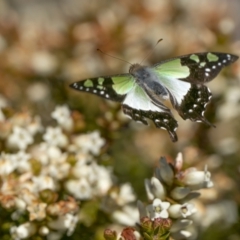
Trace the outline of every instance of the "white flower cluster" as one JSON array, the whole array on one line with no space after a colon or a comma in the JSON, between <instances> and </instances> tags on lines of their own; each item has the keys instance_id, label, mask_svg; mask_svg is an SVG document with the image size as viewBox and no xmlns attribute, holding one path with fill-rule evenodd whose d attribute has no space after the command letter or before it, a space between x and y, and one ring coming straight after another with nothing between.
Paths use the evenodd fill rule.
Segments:
<instances>
[{"instance_id":1,"label":"white flower cluster","mask_svg":"<svg viewBox=\"0 0 240 240\"><path fill-rule=\"evenodd\" d=\"M52 114L52 117L56 120L57 126L50 126L45 128L42 126L40 117L32 117L27 113L16 114L12 116L6 116L0 106L0 136L1 146L7 146L1 150L0 157L0 178L1 182L0 191L0 203L3 208L13 210L11 216L15 225L10 228L11 238L15 240L28 238L33 235L37 235L45 237L48 239L60 239L64 233L71 236L79 219L77 216L79 205L76 200L85 200L104 196L112 186L111 170L96 163L94 156L99 154L105 142L97 131L86 134L74 134L74 121L67 106L58 106ZM67 196L72 196L65 200L58 199L58 193L63 193ZM23 224L22 220L26 214L29 216Z\"/></svg>"},{"instance_id":2,"label":"white flower cluster","mask_svg":"<svg viewBox=\"0 0 240 240\"><path fill-rule=\"evenodd\" d=\"M146 216L153 220L157 218L165 219L169 218L172 220L173 224L170 229L171 235L174 239L186 239L191 237L193 233L190 231L193 221L187 218L197 211L191 200L201 195L195 191L205 188L209 188L213 186L210 173L205 166L205 171L199 171L194 168L190 168L182 171L183 158L180 152L177 157L174 165L169 164L163 156L160 160L160 167L156 169L154 177L145 180L145 186L148 198L153 203L145 207L141 201L138 201L138 206L141 219Z\"/></svg>"}]
</instances>

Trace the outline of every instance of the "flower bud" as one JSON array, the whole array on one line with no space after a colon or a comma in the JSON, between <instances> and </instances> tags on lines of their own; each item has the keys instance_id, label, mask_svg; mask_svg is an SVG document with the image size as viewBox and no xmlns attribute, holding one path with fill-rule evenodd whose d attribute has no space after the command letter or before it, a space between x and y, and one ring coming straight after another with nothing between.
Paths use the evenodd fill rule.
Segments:
<instances>
[{"instance_id":1,"label":"flower bud","mask_svg":"<svg viewBox=\"0 0 240 240\"><path fill-rule=\"evenodd\" d=\"M151 189L151 183L149 179L145 179L144 184L145 182L145 188L147 195L147 196L150 201L154 199L154 196Z\"/></svg>"},{"instance_id":2,"label":"flower bud","mask_svg":"<svg viewBox=\"0 0 240 240\"><path fill-rule=\"evenodd\" d=\"M117 235L116 231L113 231L109 229L105 229L104 234L104 236L105 240L117 240Z\"/></svg>"},{"instance_id":3,"label":"flower bud","mask_svg":"<svg viewBox=\"0 0 240 240\"><path fill-rule=\"evenodd\" d=\"M192 188L197 189L205 188L209 188L213 186L213 184L211 180L211 174L208 170L207 172L207 168L206 166L204 171L199 171L191 169L190 171L185 171L185 174L182 180L183 183Z\"/></svg>"},{"instance_id":4,"label":"flower bud","mask_svg":"<svg viewBox=\"0 0 240 240\"><path fill-rule=\"evenodd\" d=\"M151 183L152 191L155 197L160 199L164 199L166 194L166 192L163 185L162 184L157 178L153 177L151 179Z\"/></svg>"},{"instance_id":5,"label":"flower bud","mask_svg":"<svg viewBox=\"0 0 240 240\"><path fill-rule=\"evenodd\" d=\"M175 164L174 165L175 169L179 172L182 168L183 162L183 157L181 152L179 152L175 160Z\"/></svg>"},{"instance_id":6,"label":"flower bud","mask_svg":"<svg viewBox=\"0 0 240 240\"><path fill-rule=\"evenodd\" d=\"M141 218L140 222L140 226L141 226L143 232L145 232L149 234L151 234L153 230L153 223L150 218L146 217L142 217L144 218Z\"/></svg>"},{"instance_id":7,"label":"flower bud","mask_svg":"<svg viewBox=\"0 0 240 240\"><path fill-rule=\"evenodd\" d=\"M161 178L167 185L171 186L173 182L174 176L174 174L173 170L168 163L165 157L161 157L160 160L160 164L159 173Z\"/></svg>"}]
</instances>

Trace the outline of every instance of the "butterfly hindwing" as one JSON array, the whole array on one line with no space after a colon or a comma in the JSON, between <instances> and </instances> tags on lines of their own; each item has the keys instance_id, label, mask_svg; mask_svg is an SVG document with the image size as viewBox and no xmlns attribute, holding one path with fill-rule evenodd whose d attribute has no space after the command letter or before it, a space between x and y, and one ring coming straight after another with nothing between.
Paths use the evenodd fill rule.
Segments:
<instances>
[{"instance_id":1,"label":"butterfly hindwing","mask_svg":"<svg viewBox=\"0 0 240 240\"><path fill-rule=\"evenodd\" d=\"M168 59L153 66L157 71L169 76L170 75L175 77L180 80L192 83L205 83L210 81L215 78L222 68L229 65L237 60L238 56L226 53L210 52L206 52L202 53L195 53L182 56L176 58Z\"/></svg>"},{"instance_id":2,"label":"butterfly hindwing","mask_svg":"<svg viewBox=\"0 0 240 240\"><path fill-rule=\"evenodd\" d=\"M177 141L176 128L177 130L178 125L171 112L167 107L162 104L155 105L142 88L136 84L135 85L125 98L122 105L123 111L126 115L130 116L133 120L142 122L143 124L147 124L147 118L153 121L156 127L162 129L167 130L173 142Z\"/></svg>"},{"instance_id":3,"label":"butterfly hindwing","mask_svg":"<svg viewBox=\"0 0 240 240\"><path fill-rule=\"evenodd\" d=\"M131 75L129 74L119 74L121 75L102 77L94 78L90 78L85 80L79 81L72 84L69 86L77 90L94 94L106 99L119 102L122 102L126 95L131 89L133 85L133 81Z\"/></svg>"},{"instance_id":4,"label":"butterfly hindwing","mask_svg":"<svg viewBox=\"0 0 240 240\"><path fill-rule=\"evenodd\" d=\"M177 106L176 109L181 117L185 120L185 119L189 119L193 121L202 122L203 122L210 126L215 126L209 122L204 116L204 111L205 113L206 106L209 102L212 96L212 95L209 89L204 85L202 85L192 84L191 87L188 92L184 97L180 105Z\"/></svg>"}]
</instances>

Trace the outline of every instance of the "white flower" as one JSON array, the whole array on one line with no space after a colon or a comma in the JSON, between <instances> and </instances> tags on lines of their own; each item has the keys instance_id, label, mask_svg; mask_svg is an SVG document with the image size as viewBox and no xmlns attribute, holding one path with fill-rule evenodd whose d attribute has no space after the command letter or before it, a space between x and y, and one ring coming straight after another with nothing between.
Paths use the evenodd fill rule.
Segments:
<instances>
[{"instance_id":1,"label":"white flower","mask_svg":"<svg viewBox=\"0 0 240 240\"><path fill-rule=\"evenodd\" d=\"M96 185L96 195L98 196L102 196L106 194L113 184L111 176L111 171L107 168L103 166L100 166L95 163L93 166L93 170L97 179L96 178L96 183L93 184ZM132 199L132 195L129 191L128 194L124 199L125 201ZM122 192L121 192L121 194L125 194ZM122 195L120 196L123 197ZM121 198L122 199L123 201L123 198Z\"/></svg>"},{"instance_id":2,"label":"white flower","mask_svg":"<svg viewBox=\"0 0 240 240\"><path fill-rule=\"evenodd\" d=\"M29 161L30 157L30 155L23 151L19 151L18 153L14 154L6 154L2 153L0 157L0 175L7 175L17 169L18 171L22 172L26 172L30 170L31 168Z\"/></svg>"},{"instance_id":3,"label":"white flower","mask_svg":"<svg viewBox=\"0 0 240 240\"><path fill-rule=\"evenodd\" d=\"M32 179L34 183L35 187L34 186L36 192L37 191L41 191L47 189L54 190L58 189L57 188L56 184L52 177L48 176L39 175L41 176L33 177Z\"/></svg>"},{"instance_id":4,"label":"white flower","mask_svg":"<svg viewBox=\"0 0 240 240\"><path fill-rule=\"evenodd\" d=\"M169 202L164 202L157 198L155 200L154 198L153 204L147 206L147 210L149 214L149 215L152 220L156 218L168 218L169 215L167 209L169 208L170 204Z\"/></svg>"},{"instance_id":5,"label":"white flower","mask_svg":"<svg viewBox=\"0 0 240 240\"><path fill-rule=\"evenodd\" d=\"M72 234L75 228L78 221L78 217L72 214L68 213L68 214L61 216L60 216L55 220L54 220L48 224L50 228L61 231L66 231L64 230L68 229L67 234L67 236L73 235Z\"/></svg>"},{"instance_id":6,"label":"white flower","mask_svg":"<svg viewBox=\"0 0 240 240\"><path fill-rule=\"evenodd\" d=\"M181 204L177 204L171 205L168 210L168 211L171 217L175 218L179 218L181 217L185 218L191 215L197 211L193 204L189 203L186 203L182 205Z\"/></svg>"},{"instance_id":7,"label":"white flower","mask_svg":"<svg viewBox=\"0 0 240 240\"><path fill-rule=\"evenodd\" d=\"M111 170L103 166L99 166L97 163L90 159L81 155L84 158L78 157L78 162L77 162L72 170L73 176L77 178L80 179L75 181L81 181L79 180L84 179L83 183L85 184L85 181L87 181L87 185L90 185L93 190L94 188L94 195L98 196L102 196L105 195L112 185L111 172Z\"/></svg>"},{"instance_id":8,"label":"white flower","mask_svg":"<svg viewBox=\"0 0 240 240\"><path fill-rule=\"evenodd\" d=\"M63 133L61 128L57 127L48 127L45 134L43 135L43 139L51 146L66 147L68 143L68 139L67 138Z\"/></svg>"},{"instance_id":9,"label":"white flower","mask_svg":"<svg viewBox=\"0 0 240 240\"><path fill-rule=\"evenodd\" d=\"M136 198L133 192L133 190L130 184L126 183L127 184L123 184L120 188L119 191L112 191L110 194L111 198L114 199L119 206L123 206L127 204L128 203L135 201Z\"/></svg>"},{"instance_id":10,"label":"white flower","mask_svg":"<svg viewBox=\"0 0 240 240\"><path fill-rule=\"evenodd\" d=\"M73 126L73 120L72 120L70 111L66 104L62 106L57 106L54 111L51 115L53 119L55 119L60 126L65 130L71 130Z\"/></svg>"},{"instance_id":11,"label":"white flower","mask_svg":"<svg viewBox=\"0 0 240 240\"><path fill-rule=\"evenodd\" d=\"M40 161L42 165L46 165L54 162L55 163L60 164L66 161L66 154L64 154L62 153L60 148L56 146L50 145L46 144L48 143L43 142L43 143L37 145L30 149L32 157Z\"/></svg>"},{"instance_id":12,"label":"white flower","mask_svg":"<svg viewBox=\"0 0 240 240\"><path fill-rule=\"evenodd\" d=\"M121 201L122 205L135 201L136 197L133 192L133 189L131 185L127 183L125 184L123 184L120 188L119 195L119 199L117 200L121 199Z\"/></svg>"},{"instance_id":13,"label":"white flower","mask_svg":"<svg viewBox=\"0 0 240 240\"><path fill-rule=\"evenodd\" d=\"M27 146L33 143L33 138L31 134L27 130L23 128L18 126L15 126L14 125L12 134L10 134L7 140L7 143L10 148L17 148L23 150L27 148Z\"/></svg>"},{"instance_id":14,"label":"white flower","mask_svg":"<svg viewBox=\"0 0 240 240\"><path fill-rule=\"evenodd\" d=\"M15 227L11 227L10 231L13 238L14 239L24 239L28 238L33 235L36 231L36 227L33 223L27 222L23 224L18 226L19 227L13 226Z\"/></svg>"},{"instance_id":15,"label":"white flower","mask_svg":"<svg viewBox=\"0 0 240 240\"><path fill-rule=\"evenodd\" d=\"M83 178L79 180L68 180L65 185L66 189L75 197L78 199L91 199L94 194L93 190L91 186L88 181L84 178Z\"/></svg>"},{"instance_id":16,"label":"white flower","mask_svg":"<svg viewBox=\"0 0 240 240\"><path fill-rule=\"evenodd\" d=\"M63 163L61 163L57 165L58 164L51 164L47 167L46 172L52 177L58 180L60 180L68 176L69 172L71 167L69 163L65 162Z\"/></svg>"},{"instance_id":17,"label":"white flower","mask_svg":"<svg viewBox=\"0 0 240 240\"><path fill-rule=\"evenodd\" d=\"M30 158L31 158L30 154L27 153L23 151L19 151L18 153L14 154L12 154L12 158L14 162L15 161L17 165L17 170L21 172L26 172L31 170L31 166L29 162Z\"/></svg>"},{"instance_id":18,"label":"white flower","mask_svg":"<svg viewBox=\"0 0 240 240\"><path fill-rule=\"evenodd\" d=\"M94 131L94 132L86 134L83 134L79 136L74 139L74 143L76 146L78 148L85 153L91 153L95 155L99 154L101 147L105 144L105 140L101 138L99 133L98 131Z\"/></svg>"},{"instance_id":19,"label":"white flower","mask_svg":"<svg viewBox=\"0 0 240 240\"><path fill-rule=\"evenodd\" d=\"M213 184L211 180L211 174L208 170L207 172L207 168L206 166L204 171L197 171L196 169L192 168L193 169L188 169L185 173L183 177L182 182L193 189L209 188L213 186Z\"/></svg>"},{"instance_id":20,"label":"white flower","mask_svg":"<svg viewBox=\"0 0 240 240\"><path fill-rule=\"evenodd\" d=\"M37 133L41 131L43 128L41 122L41 118L39 116L35 116L32 120L31 118L31 122L27 124L26 128L33 137L36 133Z\"/></svg>"},{"instance_id":21,"label":"white flower","mask_svg":"<svg viewBox=\"0 0 240 240\"><path fill-rule=\"evenodd\" d=\"M12 172L17 168L17 162L12 159L11 154L9 154L1 153L0 160L0 175L2 176L6 176L10 174Z\"/></svg>"}]
</instances>

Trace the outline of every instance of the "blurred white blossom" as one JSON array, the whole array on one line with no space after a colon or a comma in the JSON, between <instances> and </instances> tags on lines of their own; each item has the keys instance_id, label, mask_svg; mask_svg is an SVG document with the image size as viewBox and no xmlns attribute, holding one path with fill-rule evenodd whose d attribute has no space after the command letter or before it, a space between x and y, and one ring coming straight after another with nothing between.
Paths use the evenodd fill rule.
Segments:
<instances>
[{"instance_id":1,"label":"blurred white blossom","mask_svg":"<svg viewBox=\"0 0 240 240\"><path fill-rule=\"evenodd\" d=\"M6 142L6 144L12 152L0 152L0 175L1 179L0 196L0 203L3 208L8 209L13 209L11 216L12 221L17 221L28 212L28 218L25 223L18 226L13 226L10 231L13 239L25 239L30 237L37 232L48 239L61 239L63 234L72 235L75 228L79 220L77 212L79 208L78 204L75 199L88 200L105 197L113 185L111 169L98 164L94 158L100 151L105 142L100 136L98 131L91 132L86 134L76 134L73 132L73 120L70 112L67 106L61 106L56 108L52 114L57 123L56 127L49 126L44 127L41 122L41 118L37 116L33 117L26 112L16 114L7 119L3 116L0 116L4 132L1 136L1 140ZM130 202L135 201L135 196L130 185L126 184L121 187L119 193L119 198L114 200L121 204L123 208ZM67 191L71 199L65 200L58 200L58 191ZM46 225L39 228L38 224L33 224L34 221L44 221ZM34 137L38 132L39 134L36 138ZM68 130L67 134L63 131Z\"/></svg>"},{"instance_id":2,"label":"blurred white blossom","mask_svg":"<svg viewBox=\"0 0 240 240\"><path fill-rule=\"evenodd\" d=\"M63 133L61 128L59 127L47 127L46 132L43 136L44 141L51 146L66 147L68 143L68 141L67 136Z\"/></svg>"},{"instance_id":3,"label":"blurred white blossom","mask_svg":"<svg viewBox=\"0 0 240 240\"><path fill-rule=\"evenodd\" d=\"M90 153L96 155L100 153L101 146L102 147L103 147L105 143L105 140L101 138L99 133L98 131L94 131L94 132L86 134L82 134L76 137L75 137L73 141L76 147L76 149L81 151L85 153Z\"/></svg>"},{"instance_id":4,"label":"blurred white blossom","mask_svg":"<svg viewBox=\"0 0 240 240\"><path fill-rule=\"evenodd\" d=\"M71 130L73 126L73 121L70 114L71 114L69 108L65 105L61 106L57 106L54 111L53 111L51 115L53 119L55 119L59 125L60 126L65 130Z\"/></svg>"},{"instance_id":5,"label":"blurred white blossom","mask_svg":"<svg viewBox=\"0 0 240 240\"><path fill-rule=\"evenodd\" d=\"M15 226L11 227L11 229L10 229L13 239L16 240L24 239L28 238L34 234L35 234L36 230L36 228L35 224L34 224L30 222L27 222L25 223L18 226L19 227Z\"/></svg>"},{"instance_id":6,"label":"blurred white blossom","mask_svg":"<svg viewBox=\"0 0 240 240\"><path fill-rule=\"evenodd\" d=\"M15 148L23 150L27 148L28 146L29 145L33 143L33 138L29 131L23 128L18 126L14 126L13 128L13 132L8 136L7 143L10 148Z\"/></svg>"}]
</instances>

